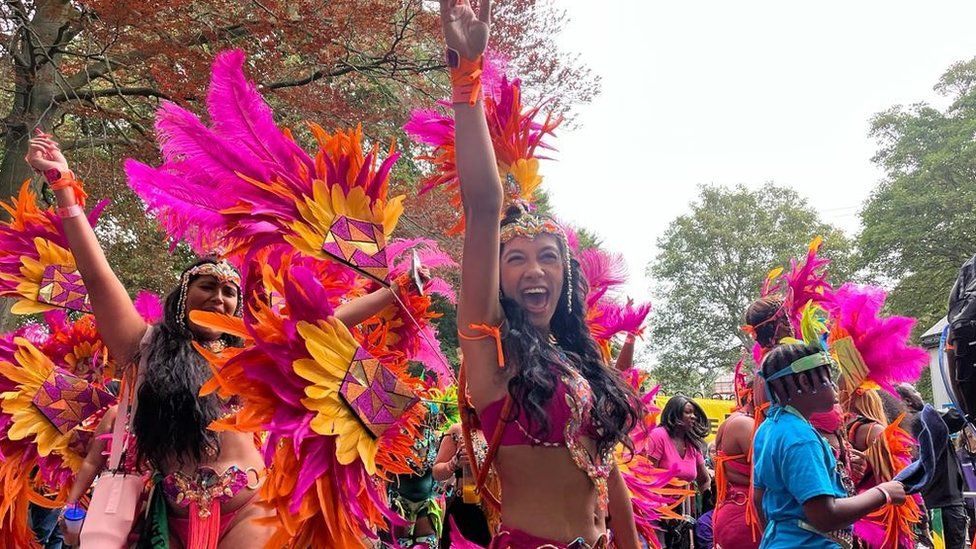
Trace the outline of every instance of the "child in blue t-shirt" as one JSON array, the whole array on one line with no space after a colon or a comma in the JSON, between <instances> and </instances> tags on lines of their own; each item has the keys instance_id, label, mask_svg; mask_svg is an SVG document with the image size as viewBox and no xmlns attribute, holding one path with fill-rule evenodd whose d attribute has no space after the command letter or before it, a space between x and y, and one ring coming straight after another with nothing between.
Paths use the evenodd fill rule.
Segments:
<instances>
[{"instance_id":1,"label":"child in blue t-shirt","mask_svg":"<svg viewBox=\"0 0 976 549\"><path fill-rule=\"evenodd\" d=\"M904 485L895 481L883 483L859 495L847 497L832 449L807 420L812 414L829 411L837 402L836 388L831 378L831 357L817 345L789 344L774 348L764 360L761 375L765 380L772 403L766 419L758 429L753 444L754 466L754 482L766 525L760 549L832 549L851 546L851 524L890 501L898 505L905 501Z\"/></svg>"}]
</instances>

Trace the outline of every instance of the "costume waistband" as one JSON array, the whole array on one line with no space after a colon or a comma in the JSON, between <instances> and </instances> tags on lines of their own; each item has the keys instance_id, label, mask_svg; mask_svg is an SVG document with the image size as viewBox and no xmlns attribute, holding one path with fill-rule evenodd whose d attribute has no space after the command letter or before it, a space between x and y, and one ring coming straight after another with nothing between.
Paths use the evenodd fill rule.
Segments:
<instances>
[{"instance_id":1,"label":"costume waistband","mask_svg":"<svg viewBox=\"0 0 976 549\"><path fill-rule=\"evenodd\" d=\"M731 504L739 506L744 506L748 503L749 497L749 489L747 486L743 486L731 483L728 483L724 493L724 498L718 503L727 504Z\"/></svg>"},{"instance_id":2,"label":"costume waistband","mask_svg":"<svg viewBox=\"0 0 976 549\"><path fill-rule=\"evenodd\" d=\"M488 549L607 549L610 545L610 537L608 533L601 534L595 543L591 545L581 537L568 543L551 540L530 534L520 530L501 525L498 534L493 537Z\"/></svg>"},{"instance_id":3,"label":"costume waistband","mask_svg":"<svg viewBox=\"0 0 976 549\"><path fill-rule=\"evenodd\" d=\"M852 549L853 545L853 534L851 530L837 530L829 532L823 532L819 530L812 525L802 520L796 520L796 524L802 529L820 535L837 544L843 549Z\"/></svg>"}]
</instances>

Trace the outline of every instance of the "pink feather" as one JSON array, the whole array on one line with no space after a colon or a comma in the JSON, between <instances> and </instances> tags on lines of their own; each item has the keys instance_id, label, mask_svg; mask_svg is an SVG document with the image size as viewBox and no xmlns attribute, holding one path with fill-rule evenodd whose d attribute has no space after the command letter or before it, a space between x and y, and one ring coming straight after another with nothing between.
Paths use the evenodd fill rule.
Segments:
<instances>
[{"instance_id":1,"label":"pink feather","mask_svg":"<svg viewBox=\"0 0 976 549\"><path fill-rule=\"evenodd\" d=\"M612 254L596 248L592 248L580 252L577 257L583 275L586 279L590 287L590 293L587 297L588 304L592 305L602 298L609 292L615 290L625 283L627 279L627 269L626 262L622 254Z\"/></svg>"},{"instance_id":2,"label":"pink feather","mask_svg":"<svg viewBox=\"0 0 976 549\"><path fill-rule=\"evenodd\" d=\"M148 291L140 291L134 301L134 305L137 310L145 321L150 324L155 324L161 321L164 315L163 303L160 296Z\"/></svg>"},{"instance_id":3,"label":"pink feather","mask_svg":"<svg viewBox=\"0 0 976 549\"><path fill-rule=\"evenodd\" d=\"M901 382L912 383L916 381L929 360L928 354L924 349L909 344L915 320L909 317L897 316L884 317L881 313L887 294L880 288L847 283L834 293L831 314L834 320L835 330L842 330L851 336L869 371L868 377L889 391L893 391L893 385Z\"/></svg>"},{"instance_id":4,"label":"pink feather","mask_svg":"<svg viewBox=\"0 0 976 549\"><path fill-rule=\"evenodd\" d=\"M149 211L153 213L165 232L175 241L186 240L197 253L202 255L212 251L220 237L221 218L219 211L224 205L213 200L213 194L199 189L193 191L189 190L188 180L163 169L156 169L133 160L129 159L124 162L130 188L146 202Z\"/></svg>"},{"instance_id":5,"label":"pink feather","mask_svg":"<svg viewBox=\"0 0 976 549\"><path fill-rule=\"evenodd\" d=\"M396 239L387 244L387 253L390 265L390 279L410 271L412 264L412 253L415 249L422 266L429 269L455 269L458 265L449 255L440 250L436 242L430 239L422 238L415 238L411 239ZM448 282L442 278L434 276L424 288L431 293L438 294L445 298L452 304L456 302L456 292Z\"/></svg>"},{"instance_id":6,"label":"pink feather","mask_svg":"<svg viewBox=\"0 0 976 549\"><path fill-rule=\"evenodd\" d=\"M782 283L785 284L787 310L796 333L800 333L800 321L803 309L807 303L812 302L828 309L833 297L833 288L827 280L827 268L830 262L829 260L818 256L823 241L818 237L809 245L807 255L802 262L792 258L790 270L782 276ZM775 291L775 287L767 291Z\"/></svg>"},{"instance_id":7,"label":"pink feather","mask_svg":"<svg viewBox=\"0 0 976 549\"><path fill-rule=\"evenodd\" d=\"M300 165L310 171L314 171L314 164L304 150L284 135L274 122L273 112L252 82L248 81L244 73L245 53L240 50L230 50L219 53L213 63L211 84L207 98L207 105L214 132L224 139L248 150L251 156L274 167L275 171L291 173Z\"/></svg>"},{"instance_id":8,"label":"pink feather","mask_svg":"<svg viewBox=\"0 0 976 549\"><path fill-rule=\"evenodd\" d=\"M166 165L177 169L183 174L198 182L208 181L221 186L238 181L238 173L263 181L269 178L271 171L269 166L249 155L247 151L238 147L236 143L217 134L209 128L193 113L173 103L164 102L158 110L156 123L157 137ZM216 192L221 189L211 187L210 192L218 195L214 198L233 204L234 196L223 196Z\"/></svg>"}]
</instances>

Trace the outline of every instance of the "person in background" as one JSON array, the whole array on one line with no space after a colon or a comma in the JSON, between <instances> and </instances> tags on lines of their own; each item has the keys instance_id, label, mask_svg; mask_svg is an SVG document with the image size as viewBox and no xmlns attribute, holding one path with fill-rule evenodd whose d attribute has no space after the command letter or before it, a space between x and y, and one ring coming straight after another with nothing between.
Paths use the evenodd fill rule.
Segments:
<instances>
[{"instance_id":1,"label":"person in background","mask_svg":"<svg viewBox=\"0 0 976 549\"><path fill-rule=\"evenodd\" d=\"M468 459L463 444L462 424L458 423L451 426L442 438L433 468L433 478L452 487L446 510L446 517L441 537L441 547L451 547L451 537L456 526L463 538L470 542L485 547L491 542L491 532L486 514L482 507L475 503L464 503L461 484L461 473ZM487 443L480 430L473 430L472 435L473 450L479 463L483 463L487 450Z\"/></svg>"},{"instance_id":2,"label":"person in background","mask_svg":"<svg viewBox=\"0 0 976 549\"><path fill-rule=\"evenodd\" d=\"M922 490L921 494L929 513L932 529L937 532L941 528L946 549L965 548L967 538L969 518L967 513L963 496L965 483L959 458L956 452L951 450L942 453L942 457L937 463L932 482ZM915 387L906 383L896 386L897 391L911 412L917 414L924 406L924 401ZM950 408L940 413L950 434L962 431L966 424L964 417L956 408ZM921 427L921 422L913 422L913 436L918 438Z\"/></svg>"},{"instance_id":3,"label":"person in background","mask_svg":"<svg viewBox=\"0 0 976 549\"><path fill-rule=\"evenodd\" d=\"M976 432L971 425L963 430L957 440L957 455L960 462L967 491L971 492L976 491ZM967 514L969 518L970 529L969 530L970 539L976 538L976 504L976 499L972 498L964 498Z\"/></svg>"},{"instance_id":4,"label":"person in background","mask_svg":"<svg viewBox=\"0 0 976 549\"><path fill-rule=\"evenodd\" d=\"M719 427L714 446L717 450L715 469L716 495L716 503L712 527L715 543L724 548L751 549L758 547L758 535L754 536L749 520L748 498L751 480L751 449L754 427L754 406L752 398L747 398L741 407L731 414Z\"/></svg>"},{"instance_id":5,"label":"person in background","mask_svg":"<svg viewBox=\"0 0 976 549\"><path fill-rule=\"evenodd\" d=\"M705 466L703 454L704 440L709 431L709 423L705 412L692 398L678 394L668 400L660 416L660 425L651 432L647 456L653 465L663 469L667 469L677 464L676 479L689 484L697 482L698 490L707 490L710 485L710 476ZM687 521L679 520L664 520L658 538L668 549L681 549L691 547L691 530Z\"/></svg>"},{"instance_id":6,"label":"person in background","mask_svg":"<svg viewBox=\"0 0 976 549\"><path fill-rule=\"evenodd\" d=\"M810 423L809 418L814 414L830 411L838 400L831 374L832 358L817 345L785 344L771 350L764 360L761 374L767 385L772 404L766 419L759 428L754 439L754 483L766 524L760 549L835 549L852 544L851 526L856 521L889 502L900 506L906 499L904 486L898 482L886 482L856 496L848 497L837 468L837 462L829 445Z\"/></svg>"}]
</instances>

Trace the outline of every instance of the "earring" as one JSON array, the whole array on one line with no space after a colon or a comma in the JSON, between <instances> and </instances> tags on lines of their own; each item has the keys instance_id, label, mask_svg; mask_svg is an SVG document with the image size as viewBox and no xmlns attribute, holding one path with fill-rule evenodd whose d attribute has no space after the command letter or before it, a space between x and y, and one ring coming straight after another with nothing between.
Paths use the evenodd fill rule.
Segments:
<instances>
[{"instance_id":1,"label":"earring","mask_svg":"<svg viewBox=\"0 0 976 549\"><path fill-rule=\"evenodd\" d=\"M567 284L567 291L566 293L568 314L572 314L573 309L572 302L573 294L571 280L572 277L570 276L569 284Z\"/></svg>"},{"instance_id":2,"label":"earring","mask_svg":"<svg viewBox=\"0 0 976 549\"><path fill-rule=\"evenodd\" d=\"M565 262L566 276L566 294L568 314L572 315L573 307L572 303L573 295L573 273L571 267L571 261L569 257L568 245L563 249L565 249L566 258Z\"/></svg>"},{"instance_id":3,"label":"earring","mask_svg":"<svg viewBox=\"0 0 976 549\"><path fill-rule=\"evenodd\" d=\"M181 279L180 292L177 311L179 324L186 330L189 330L189 323L187 317L186 307L187 289L189 276L185 274Z\"/></svg>"}]
</instances>

